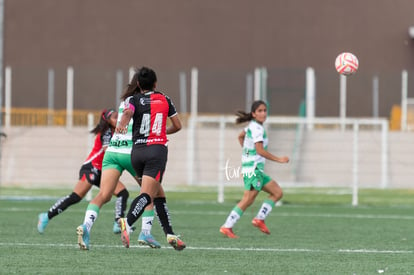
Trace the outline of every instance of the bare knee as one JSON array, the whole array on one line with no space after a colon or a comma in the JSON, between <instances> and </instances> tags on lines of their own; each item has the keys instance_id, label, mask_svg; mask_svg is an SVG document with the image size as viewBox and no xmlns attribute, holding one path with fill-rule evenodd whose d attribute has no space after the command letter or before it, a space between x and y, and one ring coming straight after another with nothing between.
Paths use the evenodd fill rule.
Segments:
<instances>
[{"instance_id":1,"label":"bare knee","mask_svg":"<svg viewBox=\"0 0 414 275\"><path fill-rule=\"evenodd\" d=\"M283 193L282 189L279 189L279 192L277 194L278 198L277 196L277 200L278 200L282 199L283 195Z\"/></svg>"},{"instance_id":2,"label":"bare knee","mask_svg":"<svg viewBox=\"0 0 414 275\"><path fill-rule=\"evenodd\" d=\"M283 192L281 188L279 188L269 196L270 198L271 199L276 202L280 200L280 198L281 200L283 196Z\"/></svg>"},{"instance_id":3,"label":"bare knee","mask_svg":"<svg viewBox=\"0 0 414 275\"><path fill-rule=\"evenodd\" d=\"M103 206L101 205L105 204L111 200L112 194L108 193L99 192L95 198L90 202L99 206Z\"/></svg>"},{"instance_id":4,"label":"bare knee","mask_svg":"<svg viewBox=\"0 0 414 275\"><path fill-rule=\"evenodd\" d=\"M103 204L104 204L110 201L112 197L112 194L105 194L102 198L102 200Z\"/></svg>"}]
</instances>

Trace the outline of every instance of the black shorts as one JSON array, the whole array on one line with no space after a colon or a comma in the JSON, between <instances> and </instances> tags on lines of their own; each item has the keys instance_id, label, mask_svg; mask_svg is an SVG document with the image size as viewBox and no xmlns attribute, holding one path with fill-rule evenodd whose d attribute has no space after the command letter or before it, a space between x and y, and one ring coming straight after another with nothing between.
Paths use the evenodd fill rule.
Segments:
<instances>
[{"instance_id":1,"label":"black shorts","mask_svg":"<svg viewBox=\"0 0 414 275\"><path fill-rule=\"evenodd\" d=\"M79 179L81 180L85 180L85 179L92 185L96 185L94 186L100 187L101 174L101 170L98 169L94 167L91 163L83 164L79 172Z\"/></svg>"},{"instance_id":2,"label":"black shorts","mask_svg":"<svg viewBox=\"0 0 414 275\"><path fill-rule=\"evenodd\" d=\"M160 182L162 182L163 175L165 171L167 160L168 152L168 148L164 145L159 145L154 145L147 146L139 145L134 145L131 155L131 160L133 167L136 172L138 177L142 177L144 175L149 176L155 179Z\"/></svg>"}]
</instances>

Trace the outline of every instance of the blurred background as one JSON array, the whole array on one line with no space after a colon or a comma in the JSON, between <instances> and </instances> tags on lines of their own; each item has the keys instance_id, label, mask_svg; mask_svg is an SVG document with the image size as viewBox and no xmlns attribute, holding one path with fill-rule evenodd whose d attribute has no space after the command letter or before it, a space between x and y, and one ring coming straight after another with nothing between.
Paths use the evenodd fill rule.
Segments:
<instances>
[{"instance_id":1,"label":"blurred background","mask_svg":"<svg viewBox=\"0 0 414 275\"><path fill-rule=\"evenodd\" d=\"M411 100L414 96L414 2L410 0L313 0L203 1L173 0L138 1L132 0L113 1L107 0L1 0L1 111L1 184L17 186L71 186L77 179L78 170L88 151L91 139L88 133L102 108L116 107L134 67L149 66L158 73L158 88L172 97L185 125L183 132L171 137L169 165L165 180L173 185L224 184L241 181L239 177L228 181L226 163L236 170L241 159L236 137L241 128L231 123L235 110L248 110L253 99L262 98L269 102L269 115L276 119L269 123L274 153L293 156L293 162L284 168L273 164L269 167L282 184L314 186L351 186L355 183L376 188L411 187L412 166L414 113ZM334 67L335 56L344 51L356 54L360 63L358 73L346 78L345 89ZM312 123L295 118L302 118L323 119Z\"/></svg>"}]
</instances>

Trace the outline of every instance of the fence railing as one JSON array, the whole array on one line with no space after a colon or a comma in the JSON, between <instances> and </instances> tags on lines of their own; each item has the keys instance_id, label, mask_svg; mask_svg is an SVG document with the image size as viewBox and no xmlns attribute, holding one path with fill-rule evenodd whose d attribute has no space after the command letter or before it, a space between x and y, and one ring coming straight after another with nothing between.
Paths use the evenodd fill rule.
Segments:
<instances>
[{"instance_id":1,"label":"fence railing","mask_svg":"<svg viewBox=\"0 0 414 275\"><path fill-rule=\"evenodd\" d=\"M2 116L1 116L3 120L10 120L10 126L67 126L67 114L66 110L50 110L46 109L26 108L12 108L9 114L3 111ZM100 116L101 111L85 110L74 110L72 116L73 126L88 126L88 114L92 114L94 118L94 121L98 121ZM2 121L2 125L4 125L4 121ZM10 116L7 119L6 116Z\"/></svg>"}]
</instances>

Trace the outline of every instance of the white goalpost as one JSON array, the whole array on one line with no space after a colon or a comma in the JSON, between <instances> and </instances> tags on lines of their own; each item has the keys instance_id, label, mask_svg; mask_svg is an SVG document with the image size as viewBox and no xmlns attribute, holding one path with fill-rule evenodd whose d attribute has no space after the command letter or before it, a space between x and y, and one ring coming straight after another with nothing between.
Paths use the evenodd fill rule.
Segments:
<instances>
[{"instance_id":1,"label":"white goalpost","mask_svg":"<svg viewBox=\"0 0 414 275\"><path fill-rule=\"evenodd\" d=\"M388 156L388 120L378 118L347 118L345 112L345 98L346 84L343 78L340 87L342 96L341 113L340 117L326 118L317 118L314 111L315 97L315 74L313 68L308 68L306 72L307 108L307 117L268 117L266 124L270 141L269 150L277 155L289 155L291 160L288 165L270 164L265 165L270 175L274 174L279 183L288 187L311 187L348 188L352 194L352 205L358 205L358 188L387 188L389 179ZM240 167L241 149L236 137L243 126L235 126L235 116L202 116L198 114L198 70L193 68L191 74L191 114L188 122L187 133L187 184L191 186L203 185L208 186L217 186L218 202L223 202L225 198L224 187L234 185L240 186L242 180ZM266 98L266 83L267 73L265 68L257 68L254 72L253 89L254 99Z\"/></svg>"},{"instance_id":2,"label":"white goalpost","mask_svg":"<svg viewBox=\"0 0 414 275\"><path fill-rule=\"evenodd\" d=\"M311 119L296 117L268 117L266 122L269 138L269 150L276 155L288 155L292 161L287 165L267 162L266 169L269 174L274 176L283 187L313 187L346 188L352 193L352 205L358 205L358 188L386 188L388 184L388 123L387 119L325 118L315 118ZM241 186L242 179L240 172L241 149L236 137L243 127L234 125L235 116L198 116L191 119L188 138L187 161L191 168L188 172L189 185L217 186L218 202L223 202L225 198L224 187L229 186Z\"/></svg>"}]
</instances>

